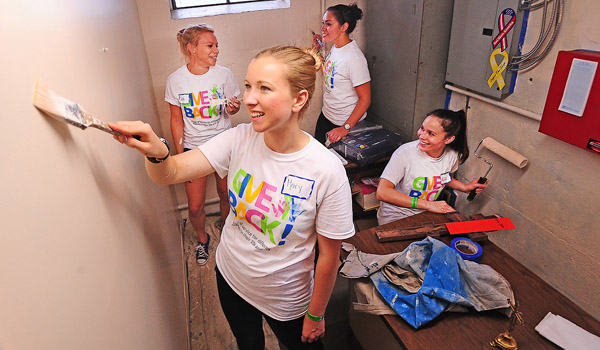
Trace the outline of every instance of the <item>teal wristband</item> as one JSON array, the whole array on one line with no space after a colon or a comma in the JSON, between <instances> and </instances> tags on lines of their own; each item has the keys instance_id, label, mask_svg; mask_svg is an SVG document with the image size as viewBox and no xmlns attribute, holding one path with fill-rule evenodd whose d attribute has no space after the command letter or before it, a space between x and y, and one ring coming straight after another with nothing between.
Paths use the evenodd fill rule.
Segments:
<instances>
[{"instance_id":1,"label":"teal wristband","mask_svg":"<svg viewBox=\"0 0 600 350\"><path fill-rule=\"evenodd\" d=\"M306 316L313 321L318 322L323 320L324 316L315 316L309 313L307 309Z\"/></svg>"},{"instance_id":2,"label":"teal wristband","mask_svg":"<svg viewBox=\"0 0 600 350\"><path fill-rule=\"evenodd\" d=\"M418 198L416 197L412 197L411 200L411 204L413 209L417 209L417 202Z\"/></svg>"}]
</instances>

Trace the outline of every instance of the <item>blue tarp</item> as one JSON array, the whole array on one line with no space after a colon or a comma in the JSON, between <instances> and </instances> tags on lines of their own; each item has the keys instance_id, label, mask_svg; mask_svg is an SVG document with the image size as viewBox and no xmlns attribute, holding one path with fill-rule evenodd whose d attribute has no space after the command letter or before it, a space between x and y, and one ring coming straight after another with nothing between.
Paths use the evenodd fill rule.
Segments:
<instances>
[{"instance_id":1,"label":"blue tarp","mask_svg":"<svg viewBox=\"0 0 600 350\"><path fill-rule=\"evenodd\" d=\"M381 259L378 264L364 265L365 260L375 262L377 258L369 258L372 254L357 252L357 258L352 267L345 267L346 277L353 278L369 275L379 293L393 309L413 327L418 328L434 319L451 304L456 304L473 308L478 311L505 308L509 308L508 300L514 301L514 297L509 284L504 278L489 266L463 260L457 252L439 240L429 237L421 241L413 243L390 262L389 256L379 256L382 258L387 257L387 263L397 264L401 268L414 273L423 280L421 287L416 293L410 293L399 287L389 282L381 271ZM364 267L362 273L360 264ZM377 269L372 268L377 265Z\"/></svg>"}]
</instances>

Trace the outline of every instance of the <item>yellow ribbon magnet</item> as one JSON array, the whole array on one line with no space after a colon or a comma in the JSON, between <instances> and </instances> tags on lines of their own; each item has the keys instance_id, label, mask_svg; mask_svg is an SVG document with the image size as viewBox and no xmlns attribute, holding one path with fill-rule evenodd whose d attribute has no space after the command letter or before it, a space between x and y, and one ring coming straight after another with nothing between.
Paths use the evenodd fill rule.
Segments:
<instances>
[{"instance_id":1,"label":"yellow ribbon magnet","mask_svg":"<svg viewBox=\"0 0 600 350\"><path fill-rule=\"evenodd\" d=\"M488 80L488 84L490 89L496 80L500 89L501 89L505 86L505 82L502 75L503 71L505 70L508 63L508 54L499 47L493 51L490 57L490 62L493 73ZM498 65L495 55L502 55L502 62Z\"/></svg>"}]
</instances>

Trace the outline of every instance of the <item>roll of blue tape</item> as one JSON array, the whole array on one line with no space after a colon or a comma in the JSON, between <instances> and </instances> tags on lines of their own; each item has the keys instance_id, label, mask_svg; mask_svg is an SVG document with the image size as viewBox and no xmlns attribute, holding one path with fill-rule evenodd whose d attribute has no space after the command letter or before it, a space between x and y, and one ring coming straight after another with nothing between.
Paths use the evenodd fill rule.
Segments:
<instances>
[{"instance_id":1,"label":"roll of blue tape","mask_svg":"<svg viewBox=\"0 0 600 350\"><path fill-rule=\"evenodd\" d=\"M481 246L477 243L467 238L460 237L458 238L454 238L451 242L451 246L464 260L468 260L472 261L479 262L481 258L483 252Z\"/></svg>"}]
</instances>

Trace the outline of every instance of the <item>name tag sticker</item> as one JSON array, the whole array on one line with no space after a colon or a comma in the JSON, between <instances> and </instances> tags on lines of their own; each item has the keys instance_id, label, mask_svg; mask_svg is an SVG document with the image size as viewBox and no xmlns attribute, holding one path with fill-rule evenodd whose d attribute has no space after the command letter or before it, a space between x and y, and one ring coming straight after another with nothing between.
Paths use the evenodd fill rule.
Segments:
<instances>
[{"instance_id":1,"label":"name tag sticker","mask_svg":"<svg viewBox=\"0 0 600 350\"><path fill-rule=\"evenodd\" d=\"M188 94L180 94L178 97L179 103L184 105L188 105L190 102L190 95Z\"/></svg>"},{"instance_id":2,"label":"name tag sticker","mask_svg":"<svg viewBox=\"0 0 600 350\"><path fill-rule=\"evenodd\" d=\"M441 174L441 183L445 185L446 184L450 182L451 182L452 179L450 173L448 172Z\"/></svg>"},{"instance_id":3,"label":"name tag sticker","mask_svg":"<svg viewBox=\"0 0 600 350\"><path fill-rule=\"evenodd\" d=\"M281 193L295 198L302 199L308 199L312 193L314 187L315 181L289 174L284 180L282 188Z\"/></svg>"}]
</instances>

